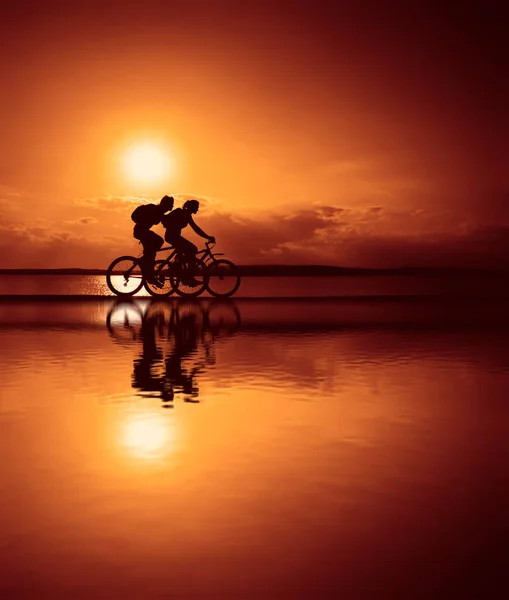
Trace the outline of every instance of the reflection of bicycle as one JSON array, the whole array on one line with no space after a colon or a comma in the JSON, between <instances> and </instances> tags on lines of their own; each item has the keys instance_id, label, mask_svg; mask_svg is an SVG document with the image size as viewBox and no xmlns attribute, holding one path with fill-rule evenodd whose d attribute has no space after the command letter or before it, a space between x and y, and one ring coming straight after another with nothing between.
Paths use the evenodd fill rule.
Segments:
<instances>
[{"instance_id":1,"label":"reflection of bicycle","mask_svg":"<svg viewBox=\"0 0 509 600\"><path fill-rule=\"evenodd\" d=\"M183 396L185 402L198 402L199 391L198 376L209 366L216 363L214 344L221 338L235 334L240 326L240 314L233 301L216 299L206 302L192 300L181 302L161 300L152 300L144 312L142 303L129 300L120 300L112 306L107 316L106 325L115 343L134 345L141 347L141 352L133 364L132 387L138 390L138 394L145 397L161 397L165 407L169 407L177 394Z\"/></svg>"},{"instance_id":2,"label":"reflection of bicycle","mask_svg":"<svg viewBox=\"0 0 509 600\"><path fill-rule=\"evenodd\" d=\"M231 300L212 300L205 305L200 301L192 300L184 302L159 301L155 300L151 301L146 311L142 311L138 303L130 299L116 301L109 311L106 320L106 326L113 340L119 344L126 345L139 341L144 324L148 322L154 327L159 338L167 337L178 324L192 315L195 326L205 335L212 335L213 339L232 335L238 330L241 324L241 317L235 302Z\"/></svg>"},{"instance_id":3,"label":"reflection of bicycle","mask_svg":"<svg viewBox=\"0 0 509 600\"><path fill-rule=\"evenodd\" d=\"M122 256L114 260L107 269L106 280L109 288L114 294L122 296L131 296L140 291L143 286L152 296L168 296L175 292L181 296L196 297L206 290L214 297L229 297L237 291L241 283L241 279L238 267L231 261L224 259L217 259L220 253L213 254L211 247L216 242L206 242L204 249L198 252L194 268L190 268L184 255L171 246L164 247L159 251L172 250L166 259L156 261L154 267L155 283L147 282L143 276L140 265L141 255L137 257L129 256Z\"/></svg>"}]
</instances>

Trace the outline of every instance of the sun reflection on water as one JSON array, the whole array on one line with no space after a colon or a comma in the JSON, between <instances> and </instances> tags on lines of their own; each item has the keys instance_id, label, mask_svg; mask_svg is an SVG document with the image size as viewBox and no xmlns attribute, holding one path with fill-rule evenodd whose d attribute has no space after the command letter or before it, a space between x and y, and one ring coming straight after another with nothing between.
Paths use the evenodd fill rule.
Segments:
<instances>
[{"instance_id":1,"label":"sun reflection on water","mask_svg":"<svg viewBox=\"0 0 509 600\"><path fill-rule=\"evenodd\" d=\"M168 417L166 413L162 414L152 413L150 414L141 414L129 415L122 424L121 431L121 444L128 450L129 454L137 458L144 459L151 459L164 457L173 452L176 448L176 434L174 424Z\"/></svg>"}]
</instances>

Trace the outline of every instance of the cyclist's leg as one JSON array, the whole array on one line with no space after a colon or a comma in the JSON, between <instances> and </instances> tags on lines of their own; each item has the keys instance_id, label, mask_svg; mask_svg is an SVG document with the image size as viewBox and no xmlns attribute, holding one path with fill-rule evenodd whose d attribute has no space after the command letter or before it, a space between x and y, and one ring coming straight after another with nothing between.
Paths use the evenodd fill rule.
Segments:
<instances>
[{"instance_id":1,"label":"cyclist's leg","mask_svg":"<svg viewBox=\"0 0 509 600\"><path fill-rule=\"evenodd\" d=\"M186 239L181 236L173 236L171 237L167 236L166 241L172 245L184 258L187 265L188 274L192 277L196 263L196 257L197 247L192 243Z\"/></svg>"},{"instance_id":2,"label":"cyclist's leg","mask_svg":"<svg viewBox=\"0 0 509 600\"><path fill-rule=\"evenodd\" d=\"M185 257L187 262L192 264L194 266L195 262L195 258L197 251L197 247L192 243L186 239L181 236L166 236L166 241L170 244L181 254Z\"/></svg>"},{"instance_id":3,"label":"cyclist's leg","mask_svg":"<svg viewBox=\"0 0 509 600\"><path fill-rule=\"evenodd\" d=\"M198 250L197 246L185 238L181 237L180 240L180 250L186 257L191 273L193 273L196 265L196 254Z\"/></svg>"},{"instance_id":4,"label":"cyclist's leg","mask_svg":"<svg viewBox=\"0 0 509 600\"><path fill-rule=\"evenodd\" d=\"M163 238L154 232L149 230L144 248L144 254L146 262L146 266L148 279L153 278L154 265L157 253L163 245L164 241Z\"/></svg>"},{"instance_id":5,"label":"cyclist's leg","mask_svg":"<svg viewBox=\"0 0 509 600\"><path fill-rule=\"evenodd\" d=\"M162 246L164 242L163 238L151 230L145 230L137 233L139 234L134 236L140 240L143 246L143 256L141 261L140 261L142 272L146 280L153 278L153 270L157 252Z\"/></svg>"},{"instance_id":6,"label":"cyclist's leg","mask_svg":"<svg viewBox=\"0 0 509 600\"><path fill-rule=\"evenodd\" d=\"M146 232L146 228L143 227L139 224L135 224L133 231L133 237L138 240L142 245L144 253L145 251L145 246L143 242L144 236ZM145 265L144 254L138 261L140 267L142 271L142 274L145 278L145 272L146 270Z\"/></svg>"}]
</instances>

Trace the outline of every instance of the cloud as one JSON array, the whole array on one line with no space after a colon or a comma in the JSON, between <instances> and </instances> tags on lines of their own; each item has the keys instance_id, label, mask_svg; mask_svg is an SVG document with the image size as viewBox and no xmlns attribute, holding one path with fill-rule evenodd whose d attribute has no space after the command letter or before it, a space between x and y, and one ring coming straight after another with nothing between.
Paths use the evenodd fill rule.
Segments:
<instances>
[{"instance_id":1,"label":"cloud","mask_svg":"<svg viewBox=\"0 0 509 600\"><path fill-rule=\"evenodd\" d=\"M17 212L22 208L23 202L27 200L28 196L26 192L22 190L8 186L0 185L0 208L3 214Z\"/></svg>"},{"instance_id":2,"label":"cloud","mask_svg":"<svg viewBox=\"0 0 509 600\"><path fill-rule=\"evenodd\" d=\"M19 198L27 194L25 191L11 186L1 185L0 183L0 198Z\"/></svg>"},{"instance_id":3,"label":"cloud","mask_svg":"<svg viewBox=\"0 0 509 600\"><path fill-rule=\"evenodd\" d=\"M48 223L29 226L4 222L0 224L0 268L65 268L69 267L88 268L105 268L115 256L132 251L134 245L127 236L103 236L99 234L93 234L81 235L67 229L57 228L53 225Z\"/></svg>"},{"instance_id":4,"label":"cloud","mask_svg":"<svg viewBox=\"0 0 509 600\"><path fill-rule=\"evenodd\" d=\"M99 210L103 210L119 212L126 212L134 210L135 207L140 204L149 201L146 198L133 196L110 196L102 196L79 198L74 198L74 204L90 208L94 208Z\"/></svg>"},{"instance_id":5,"label":"cloud","mask_svg":"<svg viewBox=\"0 0 509 600\"><path fill-rule=\"evenodd\" d=\"M197 215L196 222L207 232L218 239L218 250L239 264L270 263L299 264L327 264L357 267L445 266L480 267L506 267L509 256L509 224L480 221L478 215L458 214L451 210L434 211L424 208L402 211L379 204L353 208L330 204L319 204L288 212L274 212L260 216L248 216L225 211L219 203L210 202L205 210ZM0 267L62 267L105 268L116 255L138 253L140 248L132 237L131 225L121 219L77 214L73 220L53 222L46 218L34 219L28 226L5 218L0 222ZM139 203L141 198L98 197L79 204L116 214ZM184 234L201 246L202 240L187 230ZM178 194L178 205L188 194ZM208 198L197 198L205 204ZM160 226L157 233L164 233Z\"/></svg>"},{"instance_id":6,"label":"cloud","mask_svg":"<svg viewBox=\"0 0 509 600\"><path fill-rule=\"evenodd\" d=\"M195 199L199 201L200 205L200 211L208 211L212 209L217 210L223 203L222 201L216 198L209 196L205 196L198 194L179 193L169 194L174 197L175 201L175 206L180 206L186 201L191 199Z\"/></svg>"},{"instance_id":7,"label":"cloud","mask_svg":"<svg viewBox=\"0 0 509 600\"><path fill-rule=\"evenodd\" d=\"M66 221L61 222L65 225L75 226L86 225L95 224L100 222L94 217L88 216L84 216L86 217L81 217L74 220Z\"/></svg>"},{"instance_id":8,"label":"cloud","mask_svg":"<svg viewBox=\"0 0 509 600\"><path fill-rule=\"evenodd\" d=\"M203 219L203 227L207 233L214 233L229 255L237 257L238 262L269 262L315 264L319 263L340 265L384 268L406 266L491 266L504 267L509 257L509 227L490 224L485 225L447 211L435 212L422 209L407 212L391 210L382 206L367 206L356 210L335 206L318 206L311 209L299 210L290 215L273 214L264 218L238 218L226 213L215 213Z\"/></svg>"},{"instance_id":9,"label":"cloud","mask_svg":"<svg viewBox=\"0 0 509 600\"><path fill-rule=\"evenodd\" d=\"M74 198L74 204L95 209L125 213L132 211L136 206L146 203L159 203L161 197L151 198L143 196L119 196L105 195L101 196L78 198ZM207 196L184 193L167 194L172 195L175 200L175 206L181 206L186 200L193 199L197 199L200 203L200 208L207 210L211 208L219 207L222 204L220 200Z\"/></svg>"}]
</instances>

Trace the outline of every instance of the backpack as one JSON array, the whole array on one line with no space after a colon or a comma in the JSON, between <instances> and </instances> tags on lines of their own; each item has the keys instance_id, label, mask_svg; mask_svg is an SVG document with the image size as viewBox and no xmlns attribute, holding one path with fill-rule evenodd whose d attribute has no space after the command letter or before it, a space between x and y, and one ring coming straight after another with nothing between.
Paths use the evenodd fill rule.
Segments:
<instances>
[{"instance_id":1,"label":"backpack","mask_svg":"<svg viewBox=\"0 0 509 600\"><path fill-rule=\"evenodd\" d=\"M131 215L131 219L137 224L142 224L150 227L154 224L153 221L153 216L152 212L149 207L152 205L140 205L134 209Z\"/></svg>"},{"instance_id":2,"label":"backpack","mask_svg":"<svg viewBox=\"0 0 509 600\"><path fill-rule=\"evenodd\" d=\"M187 226L189 218L185 211L181 208L176 208L171 212L165 215L162 220L162 225L166 228L167 232L174 233L180 235L181 230Z\"/></svg>"}]
</instances>

